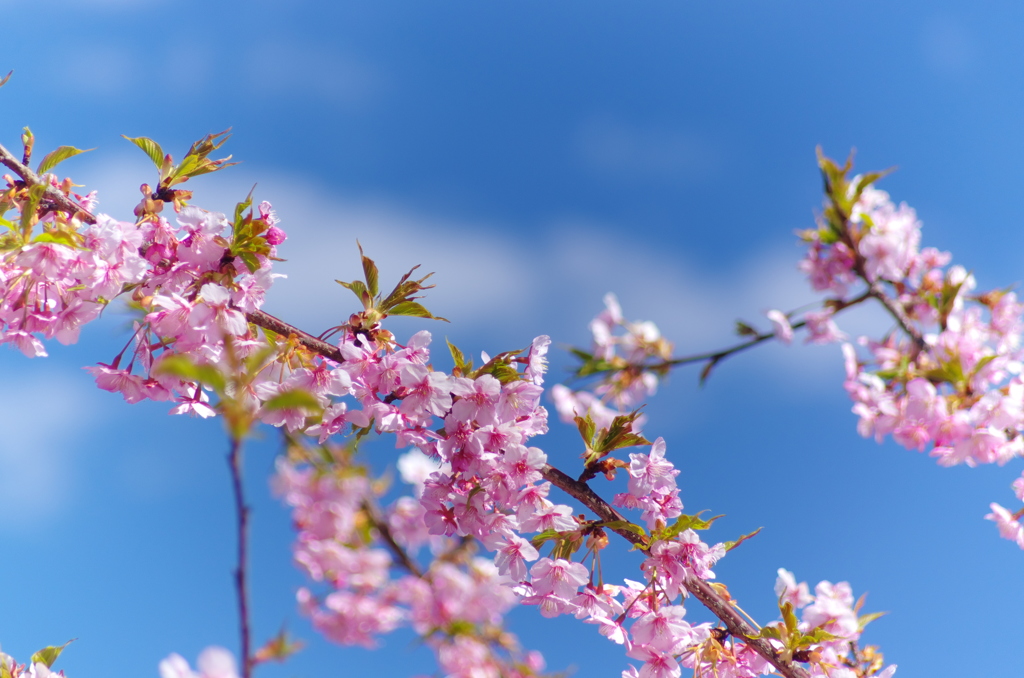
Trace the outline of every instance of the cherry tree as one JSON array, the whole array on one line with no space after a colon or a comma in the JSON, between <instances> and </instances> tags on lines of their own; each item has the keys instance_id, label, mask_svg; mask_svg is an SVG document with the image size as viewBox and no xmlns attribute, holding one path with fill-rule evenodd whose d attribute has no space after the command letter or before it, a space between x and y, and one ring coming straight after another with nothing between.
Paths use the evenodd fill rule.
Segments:
<instances>
[{"instance_id":1,"label":"cherry tree","mask_svg":"<svg viewBox=\"0 0 1024 678\"><path fill-rule=\"evenodd\" d=\"M544 676L545 661L504 626L504 615L516 605L533 606L544 617L572 616L623 649L623 677L663 678L680 676L890 678L897 669L860 636L879 614L868 612L850 584L822 581L812 588L781 568L774 591L779 621L757 625L714 574L716 563L757 533L704 541L716 518L686 513L669 440L645 438L642 406L673 368L702 365L702 381L728 357L768 341L842 344L848 391L860 434L929 453L941 466L1003 464L1024 452L1024 393L1019 350L1023 306L1009 290L977 291L974 278L947 253L923 246L916 214L875 186L885 173L852 174L852 161L840 165L819 153L825 199L816 227L799 234L807 250L799 266L823 299L811 309L771 310L761 324L739 322L737 344L708 354L678 355L652 322L630 321L613 294L590 326L592 345L572 350L577 361L571 384L547 384L548 336L539 336L527 346L499 346L475 360L451 343L438 349L429 328L444 321L425 306L430 276L413 269L396 281L382 281L375 261L359 247L363 277L339 283L354 294L354 311L345 322L315 334L262 311L288 236L271 205L245 195L230 216L203 210L183 184L232 165L215 157L228 135L207 135L177 160L149 137L129 138L155 165L154 183L144 185L133 216L97 213L96 196L55 173L60 163L82 151L65 145L39 157L28 129L19 155L0 146L4 185L0 191L0 339L30 357L46 357L46 342L75 343L84 327L112 303L123 303L135 314L129 337L90 368L98 387L129 402L166 401L171 414L221 418L225 426L237 525L238 654L211 645L195 663L173 653L158 665L161 678L249 678L263 662L287 659L299 646L285 632L261 642L251 636L248 572L248 510L242 474L244 445L259 427L280 428L283 450L270 483L291 511L296 530L293 559L309 580L297 595L298 606L322 635L333 642L371 648L395 628L410 627L433 651L443 676ZM581 462L577 468L554 468L539 442L552 423L544 403L553 404L559 419L580 432ZM836 321L844 311L867 303L881 306L893 325L883 336L849 338ZM64 646L48 646L26 659L0 654L0 677L47 677ZM362 445L379 436L394 440L403 492L373 472ZM1024 548L1022 515L993 502L990 515L1001 535ZM640 569L622 573L601 567L608 548L639 551ZM424 330L396 338L387 319L402 316L422 319ZM688 622L686 604L706 607L717 622ZM1024 477L1012 483L1017 499L1024 501Z\"/></svg>"}]
</instances>

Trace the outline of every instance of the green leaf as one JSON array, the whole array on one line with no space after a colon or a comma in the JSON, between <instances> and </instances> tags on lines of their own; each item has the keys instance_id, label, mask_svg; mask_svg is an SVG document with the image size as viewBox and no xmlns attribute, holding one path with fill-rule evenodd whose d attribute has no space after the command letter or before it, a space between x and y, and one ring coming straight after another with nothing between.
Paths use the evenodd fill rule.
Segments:
<instances>
[{"instance_id":1,"label":"green leaf","mask_svg":"<svg viewBox=\"0 0 1024 678\"><path fill-rule=\"evenodd\" d=\"M645 538L647 537L646 531L640 526L624 520L618 520L614 521L608 521L600 523L597 525L613 530L625 530L633 533Z\"/></svg>"},{"instance_id":2,"label":"green leaf","mask_svg":"<svg viewBox=\"0 0 1024 678\"><path fill-rule=\"evenodd\" d=\"M798 634L798 621L795 615L793 603L788 602L784 602L780 609L786 629L789 633L791 637Z\"/></svg>"},{"instance_id":3,"label":"green leaf","mask_svg":"<svg viewBox=\"0 0 1024 678\"><path fill-rule=\"evenodd\" d=\"M196 365L189 357L182 355L172 355L159 361L154 367L155 373L176 376L184 381L197 382L209 387L219 394L223 394L226 387L226 382L222 373L212 366L206 365Z\"/></svg>"},{"instance_id":4,"label":"green leaf","mask_svg":"<svg viewBox=\"0 0 1024 678\"><path fill-rule=\"evenodd\" d=\"M194 155L189 155L182 160L181 164L176 167L173 173L173 177L189 177L193 176L200 164L202 159Z\"/></svg>"},{"instance_id":5,"label":"green leaf","mask_svg":"<svg viewBox=\"0 0 1024 678\"><path fill-rule=\"evenodd\" d=\"M357 297L367 310L372 306L372 300L363 282L358 280L350 282L345 282L338 280L334 281L352 291Z\"/></svg>"},{"instance_id":6,"label":"green leaf","mask_svg":"<svg viewBox=\"0 0 1024 678\"><path fill-rule=\"evenodd\" d=\"M869 613L858 617L858 621L859 627L862 631L869 623L887 614L886 612L876 612L874 613Z\"/></svg>"},{"instance_id":7,"label":"green leaf","mask_svg":"<svg viewBox=\"0 0 1024 678\"><path fill-rule=\"evenodd\" d=\"M242 259L250 273L255 273L260 267L259 261L253 252L241 252L237 255Z\"/></svg>"},{"instance_id":8,"label":"green leaf","mask_svg":"<svg viewBox=\"0 0 1024 678\"><path fill-rule=\"evenodd\" d=\"M69 158L82 153L88 152L96 149L78 149L72 146L61 146L46 155L40 163L36 171L40 175L48 172L61 162Z\"/></svg>"},{"instance_id":9,"label":"green leaf","mask_svg":"<svg viewBox=\"0 0 1024 678\"><path fill-rule=\"evenodd\" d=\"M282 392L266 401L262 404L264 409L270 411L299 408L316 411L321 410L321 405L317 398L307 391L300 389L296 389Z\"/></svg>"},{"instance_id":10,"label":"green leaf","mask_svg":"<svg viewBox=\"0 0 1024 678\"><path fill-rule=\"evenodd\" d=\"M640 435L632 432L632 427L635 421L640 415L640 410L635 410L629 414L616 416L608 429L602 429L593 440L592 448L599 456L603 456L617 449L634 446L652 444L647 439Z\"/></svg>"},{"instance_id":11,"label":"green leaf","mask_svg":"<svg viewBox=\"0 0 1024 678\"><path fill-rule=\"evenodd\" d=\"M575 417L574 420L584 441L588 447L592 446L596 429L596 425L591 416L589 410L588 411L586 417Z\"/></svg>"},{"instance_id":12,"label":"green leaf","mask_svg":"<svg viewBox=\"0 0 1024 678\"><path fill-rule=\"evenodd\" d=\"M757 535L763 528L760 527L751 533L744 535L733 541L729 541L724 543L725 550L728 552L735 548L740 544L749 539Z\"/></svg>"},{"instance_id":13,"label":"green leaf","mask_svg":"<svg viewBox=\"0 0 1024 678\"><path fill-rule=\"evenodd\" d=\"M146 137L130 138L123 134L122 137L130 141L146 153L154 163L157 168L160 169L165 159L165 154L158 143Z\"/></svg>"},{"instance_id":14,"label":"green leaf","mask_svg":"<svg viewBox=\"0 0 1024 678\"><path fill-rule=\"evenodd\" d=\"M593 360L594 356L590 353L578 348L570 348L569 351L578 358L585 362Z\"/></svg>"},{"instance_id":15,"label":"green leaf","mask_svg":"<svg viewBox=\"0 0 1024 678\"><path fill-rule=\"evenodd\" d=\"M765 626L761 628L758 637L771 639L781 641L782 639L780 629L775 626Z\"/></svg>"},{"instance_id":16,"label":"green leaf","mask_svg":"<svg viewBox=\"0 0 1024 678\"><path fill-rule=\"evenodd\" d=\"M759 332L753 327L741 320L736 320L736 334L740 336L759 336Z\"/></svg>"},{"instance_id":17,"label":"green leaf","mask_svg":"<svg viewBox=\"0 0 1024 678\"><path fill-rule=\"evenodd\" d=\"M372 297L376 297L379 293L378 270L373 260L366 256L363 252L361 245L357 240L357 245L359 249L361 257L361 261L364 273L364 278L368 289Z\"/></svg>"},{"instance_id":18,"label":"green leaf","mask_svg":"<svg viewBox=\"0 0 1024 678\"><path fill-rule=\"evenodd\" d=\"M250 192L245 200L236 204L234 215L234 232L237 234L242 225L247 221L247 220L243 213L252 206L252 190Z\"/></svg>"},{"instance_id":19,"label":"green leaf","mask_svg":"<svg viewBox=\"0 0 1024 678\"><path fill-rule=\"evenodd\" d=\"M292 639L286 630L283 627L280 632L274 637L266 642L254 655L255 662L258 663L269 661L284 661L301 650L306 645L303 641L296 639Z\"/></svg>"},{"instance_id":20,"label":"green leaf","mask_svg":"<svg viewBox=\"0 0 1024 678\"><path fill-rule=\"evenodd\" d=\"M552 529L548 529L534 536L530 541L533 546L538 549L548 541L560 538L561 533Z\"/></svg>"},{"instance_id":21,"label":"green leaf","mask_svg":"<svg viewBox=\"0 0 1024 678\"><path fill-rule=\"evenodd\" d=\"M705 530L710 528L714 521L724 516L719 515L706 520L699 518L701 514L708 511L702 511L695 515L681 515L672 525L667 527L655 535L656 539L663 540L671 539L687 529L700 530Z\"/></svg>"},{"instance_id":22,"label":"green leaf","mask_svg":"<svg viewBox=\"0 0 1024 678\"><path fill-rule=\"evenodd\" d=\"M48 646L38 651L31 656L31 663L41 663L48 667L52 667L53 664L63 651L75 639L72 639L60 646Z\"/></svg>"},{"instance_id":23,"label":"green leaf","mask_svg":"<svg viewBox=\"0 0 1024 678\"><path fill-rule=\"evenodd\" d=\"M435 316L419 303L412 301L403 301L392 306L386 311L388 315L395 316L409 316L440 320L447 322L447 319Z\"/></svg>"},{"instance_id":24,"label":"green leaf","mask_svg":"<svg viewBox=\"0 0 1024 678\"><path fill-rule=\"evenodd\" d=\"M817 627L808 633L801 636L799 640L801 645L810 645L835 640L839 637L826 631L822 627Z\"/></svg>"},{"instance_id":25,"label":"green leaf","mask_svg":"<svg viewBox=\"0 0 1024 678\"><path fill-rule=\"evenodd\" d=\"M446 341L455 366L465 373L467 364L463 352L459 349L446 338ZM471 362L469 368L471 370Z\"/></svg>"},{"instance_id":26,"label":"green leaf","mask_svg":"<svg viewBox=\"0 0 1024 678\"><path fill-rule=\"evenodd\" d=\"M699 378L699 386L703 388L712 371L717 364L720 358L713 358L708 360L701 372Z\"/></svg>"},{"instance_id":27,"label":"green leaf","mask_svg":"<svg viewBox=\"0 0 1024 678\"><path fill-rule=\"evenodd\" d=\"M36 242L40 243L45 242L55 243L65 245L72 248L77 248L78 244L72 234L62 231L55 230L53 231L46 231L39 234L33 238L32 242Z\"/></svg>"},{"instance_id":28,"label":"green leaf","mask_svg":"<svg viewBox=\"0 0 1024 678\"><path fill-rule=\"evenodd\" d=\"M496 378L500 383L504 385L523 380L522 376L517 369L507 362L496 362L492 360L478 369L473 378L488 374Z\"/></svg>"},{"instance_id":29,"label":"green leaf","mask_svg":"<svg viewBox=\"0 0 1024 678\"><path fill-rule=\"evenodd\" d=\"M39 204L47 188L45 184L38 184L29 188L29 198L26 205L22 205L22 210L20 222L20 228L24 234L28 235L33 224L33 219L36 213Z\"/></svg>"}]
</instances>

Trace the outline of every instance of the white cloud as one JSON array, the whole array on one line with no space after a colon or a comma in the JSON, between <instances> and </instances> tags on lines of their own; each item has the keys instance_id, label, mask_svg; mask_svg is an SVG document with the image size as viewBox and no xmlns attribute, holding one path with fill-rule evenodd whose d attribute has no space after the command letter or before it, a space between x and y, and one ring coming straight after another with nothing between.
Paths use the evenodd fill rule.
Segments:
<instances>
[{"instance_id":1,"label":"white cloud","mask_svg":"<svg viewBox=\"0 0 1024 678\"><path fill-rule=\"evenodd\" d=\"M91 394L65 376L34 363L32 373L7 374L5 387L0 392L0 469L0 525L30 525L55 514L65 505L66 496L71 488L74 469L73 452L79 445L83 431L89 426Z\"/></svg>"},{"instance_id":2,"label":"white cloud","mask_svg":"<svg viewBox=\"0 0 1024 678\"><path fill-rule=\"evenodd\" d=\"M587 342L586 322L599 311L604 293L616 292L629 318L654 320L682 355L723 348L739 341L733 331L737 318L768 330L764 314L771 309L794 310L817 299L795 266L802 253L796 246L752 254L722 269L700 264L681 247L616 236L624 230L614 225L567 219L550 222L541 237L519 237L516 225L497 221L456 219L423 214L386 199L355 198L330 193L330 189L300 177L260 176L255 198L272 201L290 238L279 251L287 260L275 268L289 277L276 283L268 299L267 310L314 333L343 321L357 306L350 293L333 282L362 277L355 245L357 238L380 267L383 287L419 263L423 272L436 271L426 302L429 309L452 320L453 325L429 327L437 336L468 331L504 345L510 335L521 343L542 332L561 342ZM757 361L757 368L800 374L834 388L834 372L822 373L822 366L839 364L838 349L794 346ZM90 185L119 187L100 193L105 211L117 206L127 215L136 201L134 190L146 161L141 155L131 167L112 165L96 166L81 175ZM256 183L241 167L198 192L198 204L225 212ZM844 313L839 325L851 334L883 332L891 324L877 312Z\"/></svg>"}]
</instances>

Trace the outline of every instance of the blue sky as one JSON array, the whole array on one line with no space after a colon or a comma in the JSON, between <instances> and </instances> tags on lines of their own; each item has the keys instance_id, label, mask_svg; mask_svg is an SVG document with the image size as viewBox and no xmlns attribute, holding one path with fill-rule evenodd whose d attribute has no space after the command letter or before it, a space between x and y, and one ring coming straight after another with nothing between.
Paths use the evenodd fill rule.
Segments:
<instances>
[{"instance_id":1,"label":"blue sky","mask_svg":"<svg viewBox=\"0 0 1024 678\"><path fill-rule=\"evenodd\" d=\"M860 168L900 167L881 187L914 206L925 224L923 243L949 250L989 288L1024 279L1024 231L1017 203L1024 146L1024 9L1018 3L785 1L516 2L53 0L44 15L33 3L0 0L6 39L0 44L0 72L16 75L0 93L0 141L13 148L23 125L32 127L40 149L66 144L99 150L61 166L80 183L99 190L102 209L127 217L139 184L152 179L146 158L117 135L150 135L176 154L201 135L233 127L227 150L244 164L196 182L196 203L226 211L251 189L276 205L288 233L282 281L266 308L317 332L351 313L349 295L331 281L356 276L356 237L392 279L417 262L438 273L429 308L454 322L429 329L475 351L521 347L543 332L560 344L583 344L604 292L616 291L629 317L654 320L685 354L723 346L736 317L758 320L769 307L792 308L813 298L797 272L793 230L809 226L820 199L814 147L840 157L856 146ZM1018 676L1020 658L1012 638L1024 603L1021 553L982 519L990 501L1013 503L1008 486L1020 468L940 469L922 455L858 438L845 394L838 348L771 347L723 363L703 390L693 371L676 373L650 406L648 433L666 437L687 508L727 514L710 536L724 541L763 525L765 531L721 562L718 575L758 620L771 619L775 569L787 566L802 580L848 580L873 609L890 611L866 635L900 666L898 676ZM6 386L0 393L0 562L0 644L17 657L76 636L60 664L72 678L156 676L156 662L174 650L192 660L206 644L236 644L230 574L233 544L224 441L217 423L168 417L160 404L130 406L93 387L82 366L111 359L126 339L113 313L71 348L54 346L45 361L0 351ZM265 488L277 443L272 430L248 455L254 507L256 631L267 638L284 622L311 646L287 666L264 669L266 678L369 673L389 677L430 670L429 657L406 636L388 638L386 656L327 645L296 614L293 595L303 579L290 563L288 517ZM552 669L575 665L579 676L616 677L626 661L618 648L574 620L543 620L529 608L513 615L524 644L544 650ZM557 464L571 465L579 454L572 432L555 425L542 445ZM844 326L850 333L879 326L865 313ZM394 452L382 444L374 462L385 468ZM636 576L634 559L622 557L620 574ZM421 327L402 322L399 337Z\"/></svg>"}]
</instances>

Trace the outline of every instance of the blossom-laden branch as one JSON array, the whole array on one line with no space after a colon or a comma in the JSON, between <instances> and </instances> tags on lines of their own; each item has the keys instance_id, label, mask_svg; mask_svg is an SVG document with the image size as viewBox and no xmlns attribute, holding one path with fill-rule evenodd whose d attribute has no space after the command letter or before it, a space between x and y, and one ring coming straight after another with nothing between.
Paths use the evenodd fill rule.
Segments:
<instances>
[{"instance_id":1,"label":"blossom-laden branch","mask_svg":"<svg viewBox=\"0 0 1024 678\"><path fill-rule=\"evenodd\" d=\"M418 332L403 347L378 323L390 314L434 318L414 299L428 286L406 274L388 296L378 292L376 265L363 255L364 281L341 283L360 297L365 309L337 328L337 346L322 346L285 325L265 326L261 337L251 324L273 279L272 262L285 237L269 204L240 203L231 219L186 205L192 194L170 187L201 171L215 171L224 161L202 162L217 145L212 136L194 145L179 166L148 140L134 139L161 169L159 189L145 192L134 224L56 212L42 202L43 183L11 182L1 199L21 212L18 236L5 244L5 301L13 303L2 336L32 356L46 354L35 334L74 341L79 327L116 295L128 292L139 315L133 339L111 362L92 369L101 388L123 394L126 400L173 400L175 413L222 414L235 441L257 420L319 438L320 444L350 428L358 437L374 430L395 435L399 447L418 447L435 468L421 479L420 502L397 506L387 533L401 552L432 537L474 539L496 554L492 562L473 560L465 573L439 558L426 577L411 576L402 588L383 586L392 559L387 550L362 549L367 538L357 527L379 521L366 511L366 480L353 475L327 479L307 470L280 467L289 503L301 510L299 561L313 578L335 588L321 600L305 589L299 601L318 629L338 642L368 645L407 617L398 604L409 604L415 630L437 640L439 663L456 673L487 660L495 620L485 614L513 603L512 590L492 583L507 577L523 604L537 605L544 616L572 614L593 624L644 664L644 675L677 676L680 662L699 673L728 671L736 678L758 676L768 662L790 678L805 676L796 661L824 670L838 662L836 646L859 637L860 624L829 630L830 618L799 622L783 607L785 626L747 627L723 595L696 582L714 578L711 566L738 542L708 546L696 534L712 522L683 514L673 467L659 438L647 454L631 454L629 463L610 455L618 448L651 444L640 436L638 416L614 417L607 424L588 414L576 419L588 447L583 479L629 467L629 491L614 497L616 507L640 511L645 528L626 520L585 485L551 469L543 451L526 443L547 430L547 412L540 404L549 338L539 336L529 347L484 357L479 367L449 343L455 366L449 375L429 366L429 332ZM643 536L645 584L607 584L599 566L607 529ZM725 634L682 621L685 610L676 602L689 591L723 619ZM591 522L547 498L551 483L575 493L603 519ZM462 617L450 617L452 589L476 592L461 599ZM666 345L652 326L640 338L664 354ZM176 228L161 213L165 200L180 211ZM514 675L535 675L537 664L516 664ZM252 669L248 642L243 642L243 673ZM594 563L593 571L574 557L582 548ZM539 548L552 545L551 557L540 557ZM73 198L85 208L92 196ZM478 627L467 635L461 621ZM333 519L314 519L325 510ZM209 405L209 392L221 399Z\"/></svg>"},{"instance_id":2,"label":"blossom-laden branch","mask_svg":"<svg viewBox=\"0 0 1024 678\"><path fill-rule=\"evenodd\" d=\"M810 674L803 667L784 659L770 643L759 636L761 630L751 626L729 602L701 578L690 575L683 580L683 586L713 613L725 626L731 635L746 642L785 678L809 678ZM593 491L587 483L576 481L552 466L546 466L543 472L544 478L561 489L595 513L603 521L614 524L627 522L619 512ZM649 541L632 530L621 527L608 527L614 532L634 545L645 549L650 547Z\"/></svg>"},{"instance_id":3,"label":"blossom-laden branch","mask_svg":"<svg viewBox=\"0 0 1024 678\"><path fill-rule=\"evenodd\" d=\"M750 338L724 350L677 357L652 322L626 322L614 296L606 297L604 310L592 321L593 345L589 350L573 349L580 361L575 377L598 380L590 388L575 390L557 385L552 393L563 421L588 415L601 427L637 408L673 367L703 362L702 382L721 360L774 338L790 344L797 329L807 329L807 343L842 342L846 373L845 388L853 400L860 434L880 440L890 435L905 448L927 451L943 466L1005 463L1024 454L1024 379L1021 375L1024 308L1013 291L1000 289L977 293L975 278L961 266L950 266L951 254L921 246L921 225L911 207L895 204L873 185L884 173L851 176L851 161L841 166L819 154L819 163L825 182L825 202L816 228L798 233L808 251L799 265L815 291L830 294L815 311L785 313L768 311L773 330L764 333L743 322L736 323L739 335ZM895 329L879 337L859 337L860 352L837 327L834 318L842 311L870 300L878 301L895 321ZM997 523L1000 535L1024 547L1024 509L1013 512L993 502L986 518ZM1024 502L1024 474L1013 485L1018 498Z\"/></svg>"}]
</instances>

